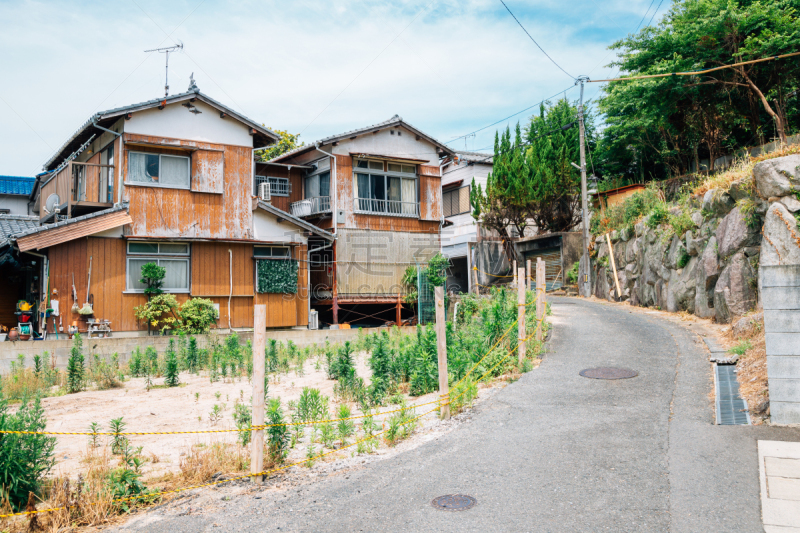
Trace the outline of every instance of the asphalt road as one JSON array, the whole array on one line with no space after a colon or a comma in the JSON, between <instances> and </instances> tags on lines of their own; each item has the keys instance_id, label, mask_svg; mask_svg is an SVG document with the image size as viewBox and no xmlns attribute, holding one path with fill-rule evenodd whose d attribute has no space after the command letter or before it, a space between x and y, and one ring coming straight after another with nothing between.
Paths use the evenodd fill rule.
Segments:
<instances>
[{"instance_id":1,"label":"asphalt road","mask_svg":"<svg viewBox=\"0 0 800 533\"><path fill-rule=\"evenodd\" d=\"M622 307L563 298L553 300L554 334L542 365L478 406L471 421L425 445L342 476L335 476L287 493L240 497L224 503L212 515L162 516L136 527L135 531L283 531L482 531L586 532L591 531L762 532L756 442L760 439L800 441L799 429L714 425L714 409L709 396L714 384L706 350L696 335L673 323ZM434 497L454 493L470 494L479 501L473 509L460 512L437 511L429 504ZM637 378L611 381L580 378L580 370L600 366L626 367L639 371Z\"/></svg>"}]
</instances>

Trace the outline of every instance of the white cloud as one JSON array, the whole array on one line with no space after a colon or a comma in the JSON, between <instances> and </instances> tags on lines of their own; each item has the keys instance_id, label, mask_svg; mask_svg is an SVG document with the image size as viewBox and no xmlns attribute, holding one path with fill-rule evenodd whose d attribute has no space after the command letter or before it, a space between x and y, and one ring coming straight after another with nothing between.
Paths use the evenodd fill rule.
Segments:
<instances>
[{"instance_id":1,"label":"white cloud","mask_svg":"<svg viewBox=\"0 0 800 533\"><path fill-rule=\"evenodd\" d=\"M396 113L435 137L447 140L490 123L571 85L572 81L548 61L499 4L494 0L374 2L361 0L274 2L244 2L234 5L195 0L168 4L147 0L124 3L0 3L0 19L10 22L0 35L0 51L4 59L0 93L0 131L0 174L32 174L93 112L153 98L163 93L164 55L143 54L143 50L173 43L165 36L192 13L171 37L185 42L185 52L170 55L170 92L185 91L191 71L203 92L270 126L300 132L306 141L383 120ZM563 1L547 0L534 5L509 4L532 35L569 73L598 76L609 70L599 66L612 60L605 47L635 27L649 3L644 0L627 1L580 0L565 10ZM494 127L467 141L470 148L490 145ZM453 146L464 148L463 140Z\"/></svg>"}]
</instances>

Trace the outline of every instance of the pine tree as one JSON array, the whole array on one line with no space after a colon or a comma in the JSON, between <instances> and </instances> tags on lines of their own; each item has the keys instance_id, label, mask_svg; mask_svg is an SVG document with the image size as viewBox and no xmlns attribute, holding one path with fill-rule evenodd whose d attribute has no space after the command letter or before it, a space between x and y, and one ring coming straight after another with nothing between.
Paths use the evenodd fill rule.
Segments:
<instances>
[{"instance_id":1,"label":"pine tree","mask_svg":"<svg viewBox=\"0 0 800 533\"><path fill-rule=\"evenodd\" d=\"M178 385L179 381L178 359L176 354L173 339L170 339L165 356L165 384L169 387L174 387Z\"/></svg>"},{"instance_id":2,"label":"pine tree","mask_svg":"<svg viewBox=\"0 0 800 533\"><path fill-rule=\"evenodd\" d=\"M76 393L82 391L84 387L84 375L85 371L84 364L84 356L82 352L82 339L80 333L76 332L73 339L73 345L71 349L71 354L68 361L67 369L68 393Z\"/></svg>"}]
</instances>

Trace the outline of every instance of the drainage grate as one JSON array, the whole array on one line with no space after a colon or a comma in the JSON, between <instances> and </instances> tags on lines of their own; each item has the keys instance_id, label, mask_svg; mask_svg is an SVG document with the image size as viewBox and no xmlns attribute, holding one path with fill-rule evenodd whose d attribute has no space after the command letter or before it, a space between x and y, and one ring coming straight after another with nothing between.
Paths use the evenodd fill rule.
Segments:
<instances>
[{"instance_id":1,"label":"drainage grate","mask_svg":"<svg viewBox=\"0 0 800 533\"><path fill-rule=\"evenodd\" d=\"M720 365L715 365L716 389L716 420L718 425L750 425L750 419L745 400L741 398L735 372L736 365Z\"/></svg>"},{"instance_id":2,"label":"drainage grate","mask_svg":"<svg viewBox=\"0 0 800 533\"><path fill-rule=\"evenodd\" d=\"M475 506L478 500L470 496L461 494L453 494L438 497L431 501L432 506L440 510L453 511L461 511L469 509Z\"/></svg>"},{"instance_id":3,"label":"drainage grate","mask_svg":"<svg viewBox=\"0 0 800 533\"><path fill-rule=\"evenodd\" d=\"M630 369L610 367L599 367L601 368L584 369L579 374L584 377L595 379L604 379L611 380L632 378L638 376L638 372Z\"/></svg>"}]
</instances>

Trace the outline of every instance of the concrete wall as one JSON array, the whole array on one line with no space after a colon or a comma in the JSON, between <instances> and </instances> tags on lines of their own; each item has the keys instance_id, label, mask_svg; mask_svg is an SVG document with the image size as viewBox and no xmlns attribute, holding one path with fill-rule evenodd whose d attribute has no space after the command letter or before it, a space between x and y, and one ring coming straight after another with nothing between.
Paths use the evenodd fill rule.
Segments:
<instances>
[{"instance_id":1,"label":"concrete wall","mask_svg":"<svg viewBox=\"0 0 800 533\"><path fill-rule=\"evenodd\" d=\"M0 194L0 209L8 209L10 215L29 215L28 202L28 197L24 195L8 194Z\"/></svg>"},{"instance_id":2,"label":"concrete wall","mask_svg":"<svg viewBox=\"0 0 800 533\"><path fill-rule=\"evenodd\" d=\"M55 354L57 366L65 369L73 341L66 339L61 340L2 342L0 346L0 373L8 372L11 361L16 361L19 354L24 354L26 366L33 366L33 355L40 355L45 351L51 354ZM138 346L142 352L148 346L154 346L159 353L164 353L170 339L178 339L174 336L169 337L161 336L91 339L84 337L84 355L97 354L107 359L115 353L119 354L121 363L127 362L132 351ZM267 331L267 339L274 339L284 343L291 339L299 348L315 344L324 345L326 341L334 344L354 340L358 334L359 329L320 330L293 329ZM252 339L253 331L237 331L242 343ZM201 348L208 346L210 335L197 335L198 343ZM414 333L415 327L405 326L400 329L406 333ZM364 329L365 333L377 332L379 328ZM220 330L220 334L227 334L229 330Z\"/></svg>"},{"instance_id":3,"label":"concrete wall","mask_svg":"<svg viewBox=\"0 0 800 533\"><path fill-rule=\"evenodd\" d=\"M777 265L775 266L761 266L760 273L764 313L771 421L778 424L800 424L800 265Z\"/></svg>"}]
</instances>

